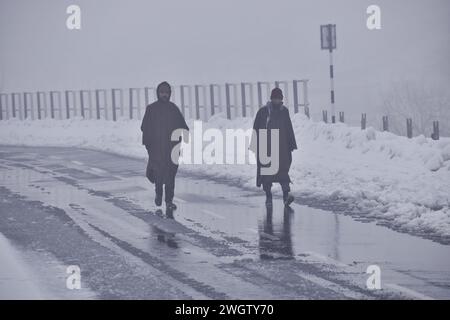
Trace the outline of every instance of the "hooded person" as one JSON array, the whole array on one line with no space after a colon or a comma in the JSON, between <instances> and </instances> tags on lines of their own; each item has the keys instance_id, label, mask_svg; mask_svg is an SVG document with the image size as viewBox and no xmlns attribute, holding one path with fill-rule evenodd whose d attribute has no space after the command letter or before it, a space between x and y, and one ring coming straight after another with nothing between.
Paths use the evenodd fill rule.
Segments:
<instances>
[{"instance_id":1,"label":"hooded person","mask_svg":"<svg viewBox=\"0 0 450 320\"><path fill-rule=\"evenodd\" d=\"M289 193L291 180L289 176L289 171L292 160L292 151L297 149L296 141L288 109L283 104L283 95L282 90L278 88L274 88L271 93L270 101L264 106L259 109L255 117L253 128L253 133L250 148L256 154L257 164L257 172L256 183L257 187L263 186L266 196L266 206L272 207L272 195L271 190L273 182L280 183L283 193L283 200L286 207L290 205L294 199ZM278 159L278 170L271 174L263 173L261 168L267 168L274 164L272 159ZM278 130L278 141L272 141L272 130ZM268 157L271 161L267 164L261 157ZM262 135L268 135L264 139L260 142ZM278 144L278 148L273 148L275 142ZM278 149L278 156L273 154Z\"/></svg>"},{"instance_id":2,"label":"hooded person","mask_svg":"<svg viewBox=\"0 0 450 320\"><path fill-rule=\"evenodd\" d=\"M179 109L174 103L170 102L171 88L167 82L161 82L156 89L158 100L147 106L141 125L142 137L142 144L146 147L149 157L147 166L146 175L150 182L155 184L155 203L158 207L162 204L163 190L164 185L166 208L172 210L176 209L176 205L173 202L175 183L175 178L178 167L178 159L172 159L172 152L181 142L182 137L180 134L179 139L172 140L172 136L178 129L189 130L185 120Z\"/></svg>"}]
</instances>

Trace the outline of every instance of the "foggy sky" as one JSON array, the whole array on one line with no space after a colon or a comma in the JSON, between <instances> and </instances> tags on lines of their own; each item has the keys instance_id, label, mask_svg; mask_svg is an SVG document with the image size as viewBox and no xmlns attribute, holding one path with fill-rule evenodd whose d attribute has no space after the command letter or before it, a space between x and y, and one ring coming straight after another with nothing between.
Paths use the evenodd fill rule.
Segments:
<instances>
[{"instance_id":1,"label":"foggy sky","mask_svg":"<svg viewBox=\"0 0 450 320\"><path fill-rule=\"evenodd\" d=\"M450 1L446 0L313 0L172 0L166 1L120 0L51 0L0 0L0 88L1 92L74 89L119 88L153 86L164 79L175 85L274 80L310 79L310 96L311 108L321 109L329 105L329 89L328 52L320 50L319 24L337 23L337 50L334 55L335 71L336 109L347 111L370 111L379 107L379 93L394 82L412 79L445 86L450 83ZM77 32L66 29L66 7L75 3L81 7L82 29ZM382 30L369 31L366 27L366 7L374 3L381 7Z\"/></svg>"}]
</instances>

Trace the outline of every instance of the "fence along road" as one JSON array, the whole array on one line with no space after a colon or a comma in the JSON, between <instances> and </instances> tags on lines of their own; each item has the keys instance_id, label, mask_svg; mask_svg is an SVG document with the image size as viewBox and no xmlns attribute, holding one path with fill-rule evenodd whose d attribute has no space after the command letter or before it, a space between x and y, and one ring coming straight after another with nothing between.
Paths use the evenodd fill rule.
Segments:
<instances>
[{"instance_id":1,"label":"fence along road","mask_svg":"<svg viewBox=\"0 0 450 320\"><path fill-rule=\"evenodd\" d=\"M61 119L67 119L78 116L88 119L103 119L115 121L119 118L141 119L147 105L156 99L156 87L151 87L123 89L119 88L86 90L73 90L42 92L0 93L0 121L12 118L36 120L46 118ZM308 79L290 81L227 83L223 84L191 85L172 86L172 95L171 100L178 105L185 117L207 121L210 117L219 112L224 112L228 119L253 116L258 108L265 104L269 100L271 88L280 87L284 92L286 106L294 113L299 113L301 108L309 116L308 87Z\"/></svg>"},{"instance_id":2,"label":"fence along road","mask_svg":"<svg viewBox=\"0 0 450 320\"><path fill-rule=\"evenodd\" d=\"M11 118L26 119L68 119L76 116L88 119L103 119L115 121L120 118L141 119L147 105L156 99L156 87L151 87L123 89L119 88L86 90L45 91L16 93L0 93L0 120L6 120ZM193 85L186 85L172 86L172 95L171 100L178 105L184 116L189 119L207 120L218 112L222 112L230 119L241 117L253 117L257 109L264 105L269 100L271 88L276 87L283 89L285 104L292 113L303 112L308 118L313 117L329 123L328 110L310 112L310 104L308 98L308 79L287 81L227 83L223 84ZM389 131L389 120L387 115L383 115L380 119L371 118L371 125L383 131ZM353 115L347 116L347 122L354 124L360 122L361 129L365 130L368 124L367 114L362 112L360 121ZM408 117L405 121L404 133L408 138L412 138L414 134L414 123L412 118ZM431 139L440 140L439 121L435 120L430 125ZM339 111L339 122L345 122L345 116L343 111Z\"/></svg>"}]
</instances>

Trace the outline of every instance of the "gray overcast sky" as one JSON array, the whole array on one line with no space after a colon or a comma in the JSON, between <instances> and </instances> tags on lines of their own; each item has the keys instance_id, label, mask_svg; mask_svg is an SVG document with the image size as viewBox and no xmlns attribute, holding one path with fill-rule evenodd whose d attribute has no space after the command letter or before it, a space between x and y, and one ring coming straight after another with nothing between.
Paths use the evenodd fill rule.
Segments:
<instances>
[{"instance_id":1,"label":"gray overcast sky","mask_svg":"<svg viewBox=\"0 0 450 320\"><path fill-rule=\"evenodd\" d=\"M310 79L312 108L322 108L329 104L328 52L320 50L319 25L327 23L337 23L337 48L335 54L337 110L352 111L356 110L369 111L379 105L378 92L399 80L418 79L428 83L446 86L450 83L450 0L273 0L172 0L166 1L120 0L0 0L0 89L5 92L20 91L153 86L163 79L175 84L212 83L270 80ZM66 7L74 3L81 7L82 30L72 32L66 28ZM370 31L366 28L366 7L374 3L381 7L382 30Z\"/></svg>"}]
</instances>

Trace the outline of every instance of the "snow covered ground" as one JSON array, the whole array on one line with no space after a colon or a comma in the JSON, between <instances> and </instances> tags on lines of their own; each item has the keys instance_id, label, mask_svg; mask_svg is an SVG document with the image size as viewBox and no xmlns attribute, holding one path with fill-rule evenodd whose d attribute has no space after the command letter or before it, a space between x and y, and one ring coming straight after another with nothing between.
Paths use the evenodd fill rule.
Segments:
<instances>
[{"instance_id":1,"label":"snow covered ground","mask_svg":"<svg viewBox=\"0 0 450 320\"><path fill-rule=\"evenodd\" d=\"M294 152L291 176L293 183L292 190L295 194L322 199L332 199L347 204L349 212L362 213L371 218L381 219L392 227L437 237L450 237L450 137L436 141L420 136L410 139L385 132L380 132L370 127L365 130L340 123L333 125L313 121L300 114L292 117L299 150ZM0 144L9 145L42 146L72 146L106 151L122 155L146 159L147 155L145 148L141 145L140 121L123 119L116 122L101 120L86 120L74 118L69 120L31 120L21 121L14 119L0 122ZM255 166L250 164L238 165L210 165L204 164L188 165L181 165L181 170L234 182L248 188L255 188ZM216 128L223 130L229 128L241 128L245 130L252 127L252 118L229 120L219 113L203 125L203 129ZM188 121L189 126L193 129L193 121Z\"/></svg>"},{"instance_id":2,"label":"snow covered ground","mask_svg":"<svg viewBox=\"0 0 450 320\"><path fill-rule=\"evenodd\" d=\"M33 277L20 255L13 247L7 239L1 234L0 235L0 299L42 299L46 297L37 283L33 279Z\"/></svg>"}]
</instances>

